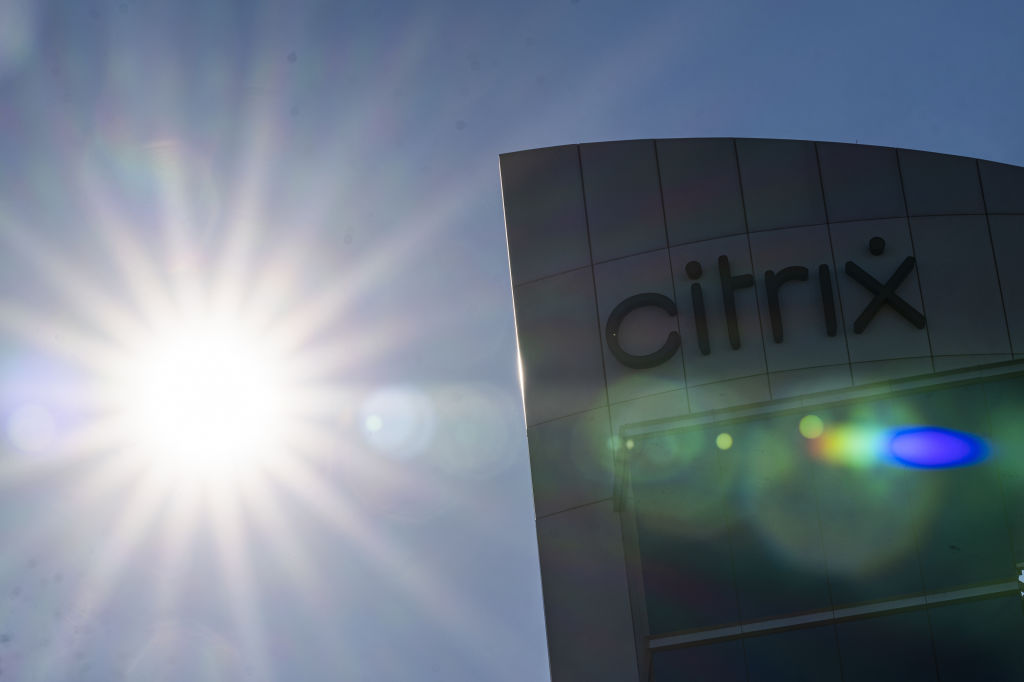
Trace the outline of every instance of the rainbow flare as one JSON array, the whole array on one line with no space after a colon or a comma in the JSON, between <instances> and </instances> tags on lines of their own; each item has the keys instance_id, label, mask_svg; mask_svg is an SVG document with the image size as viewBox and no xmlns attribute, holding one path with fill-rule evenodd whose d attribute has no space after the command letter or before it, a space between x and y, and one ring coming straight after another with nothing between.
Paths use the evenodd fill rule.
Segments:
<instances>
[{"instance_id":1,"label":"rainbow flare","mask_svg":"<svg viewBox=\"0 0 1024 682\"><path fill-rule=\"evenodd\" d=\"M861 424L840 424L808 429L806 424L819 425L822 421L813 415L809 415L800 421L800 432L808 440L812 453L821 460L831 463L860 468L882 464L931 469L967 466L982 461L989 453L988 444L981 438L969 433L936 426L914 425L885 428Z\"/></svg>"}]
</instances>

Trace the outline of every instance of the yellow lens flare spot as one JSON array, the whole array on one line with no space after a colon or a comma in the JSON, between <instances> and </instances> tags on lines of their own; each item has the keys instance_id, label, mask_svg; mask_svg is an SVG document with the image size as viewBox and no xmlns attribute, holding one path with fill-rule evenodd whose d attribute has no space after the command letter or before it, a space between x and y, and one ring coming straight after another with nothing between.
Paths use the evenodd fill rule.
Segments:
<instances>
[{"instance_id":1,"label":"yellow lens flare spot","mask_svg":"<svg viewBox=\"0 0 1024 682\"><path fill-rule=\"evenodd\" d=\"M258 335L226 324L203 324L190 326L162 334L137 355L128 372L128 385L123 397L130 422L131 448L177 475L202 479L222 477L236 471L240 465L254 462L282 448L284 387L279 365L268 349L260 345Z\"/></svg>"},{"instance_id":2,"label":"yellow lens flare spot","mask_svg":"<svg viewBox=\"0 0 1024 682\"><path fill-rule=\"evenodd\" d=\"M719 449L723 450L727 450L731 448L733 444L733 437L728 433L725 432L718 434L715 440L716 445Z\"/></svg>"},{"instance_id":3,"label":"yellow lens flare spot","mask_svg":"<svg viewBox=\"0 0 1024 682\"><path fill-rule=\"evenodd\" d=\"M798 428L801 435L807 439L815 439L820 437L824 432L824 423L822 419L815 415L806 415L799 422Z\"/></svg>"},{"instance_id":4,"label":"yellow lens flare spot","mask_svg":"<svg viewBox=\"0 0 1024 682\"><path fill-rule=\"evenodd\" d=\"M820 438L815 440L812 447L815 454L825 461L852 467L868 467L877 463L882 456L885 445L885 432L881 429L863 425L848 424L831 427Z\"/></svg>"}]
</instances>

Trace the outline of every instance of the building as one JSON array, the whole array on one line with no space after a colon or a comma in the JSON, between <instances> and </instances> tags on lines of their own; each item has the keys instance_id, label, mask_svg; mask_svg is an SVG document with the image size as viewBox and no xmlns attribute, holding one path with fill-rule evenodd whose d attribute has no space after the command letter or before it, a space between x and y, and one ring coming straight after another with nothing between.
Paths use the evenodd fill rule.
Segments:
<instances>
[{"instance_id":1,"label":"building","mask_svg":"<svg viewBox=\"0 0 1024 682\"><path fill-rule=\"evenodd\" d=\"M575 145L504 154L500 166L529 443L552 678L559 681L1024 679L1024 620L1015 579L1024 556L1024 245L1024 168L925 152L847 144L747 139L666 139Z\"/></svg>"}]
</instances>

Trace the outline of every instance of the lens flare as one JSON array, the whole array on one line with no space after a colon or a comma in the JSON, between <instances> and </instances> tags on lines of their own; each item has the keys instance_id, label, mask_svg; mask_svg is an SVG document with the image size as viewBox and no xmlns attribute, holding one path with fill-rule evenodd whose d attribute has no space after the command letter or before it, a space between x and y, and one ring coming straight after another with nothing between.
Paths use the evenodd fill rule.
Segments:
<instances>
[{"instance_id":1,"label":"lens flare","mask_svg":"<svg viewBox=\"0 0 1024 682\"><path fill-rule=\"evenodd\" d=\"M865 425L851 424L829 425L818 438L810 441L811 451L819 458L830 463L853 467L867 467L878 463L886 447L886 434L884 429Z\"/></svg>"},{"instance_id":2,"label":"lens flare","mask_svg":"<svg viewBox=\"0 0 1024 682\"><path fill-rule=\"evenodd\" d=\"M984 440L972 434L940 427L919 425L885 428L863 424L839 424L826 427L819 437L808 440L812 454L829 463L852 467L867 467L885 464L917 468L945 468L971 465L980 461L988 455L988 446ZM801 433L804 434L804 420L801 420Z\"/></svg>"},{"instance_id":3,"label":"lens flare","mask_svg":"<svg viewBox=\"0 0 1024 682\"><path fill-rule=\"evenodd\" d=\"M970 465L983 459L988 453L987 445L983 440L971 434L950 429L927 426L916 426L892 432L889 442L888 454L895 461L907 466L921 468L944 468Z\"/></svg>"},{"instance_id":4,"label":"lens flare","mask_svg":"<svg viewBox=\"0 0 1024 682\"><path fill-rule=\"evenodd\" d=\"M815 415L807 415L800 420L798 428L802 436L808 439L814 439L820 437L824 431L824 423L822 419Z\"/></svg>"}]
</instances>

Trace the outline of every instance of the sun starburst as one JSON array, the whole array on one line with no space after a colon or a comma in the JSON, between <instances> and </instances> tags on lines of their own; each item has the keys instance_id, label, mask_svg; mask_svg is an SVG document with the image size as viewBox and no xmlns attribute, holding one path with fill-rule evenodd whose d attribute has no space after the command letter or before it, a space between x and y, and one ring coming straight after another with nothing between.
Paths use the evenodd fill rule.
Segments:
<instances>
[{"instance_id":1,"label":"sun starburst","mask_svg":"<svg viewBox=\"0 0 1024 682\"><path fill-rule=\"evenodd\" d=\"M24 402L8 416L7 430L11 442L34 457L8 459L0 473L0 484L86 462L89 473L76 495L62 501L62 509L91 513L97 499L116 493L122 501L70 608L81 619L104 608L135 551L156 534L163 548L155 600L172 612L182 586L178 573L200 529L216 538L223 590L231 600L236 629L248 654L265 649L259 594L249 564L251 534L277 550L265 553L301 579L295 588L311 595L323 590L323 579L304 547L290 539L289 520L278 498L283 489L294 500L315 489L321 501L307 506L315 512L329 506L331 522L350 537L359 539L347 502L313 481L339 449L334 436L346 389L335 380L349 362L359 362L369 345L344 347L338 326L346 301L338 285L311 294L303 278L312 268L314 250L293 243L257 250L261 232L249 208L240 207L218 241L196 228L192 160L179 144L160 142L134 151L162 169L155 182L158 230L140 231L118 208L118 198L91 177L81 178L82 192L92 202L87 231L105 260L80 260L27 227L0 215L0 237L12 254L30 264L50 295L51 306L30 305L11 298L0 300L0 333L74 371L42 399ZM26 543L53 520L40 518L23 536ZM57 661L43 675L61 677Z\"/></svg>"}]
</instances>

